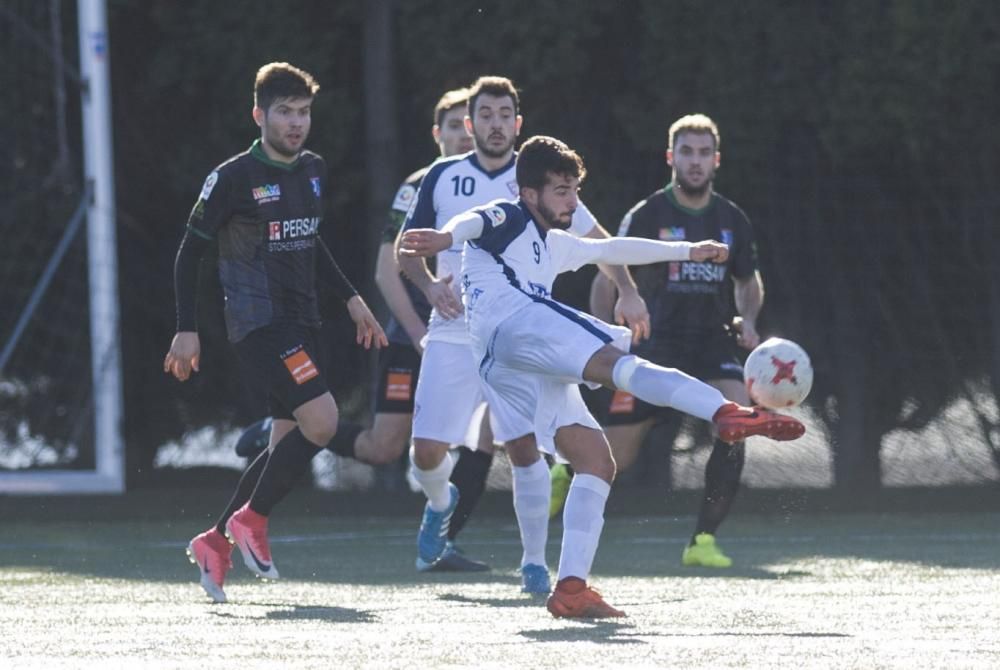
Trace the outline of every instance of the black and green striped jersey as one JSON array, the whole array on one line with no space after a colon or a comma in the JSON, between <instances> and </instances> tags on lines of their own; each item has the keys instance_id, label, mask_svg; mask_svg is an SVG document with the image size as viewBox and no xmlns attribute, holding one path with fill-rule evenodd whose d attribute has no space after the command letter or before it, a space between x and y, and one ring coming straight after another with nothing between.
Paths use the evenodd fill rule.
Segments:
<instances>
[{"instance_id":1,"label":"black and green striped jersey","mask_svg":"<svg viewBox=\"0 0 1000 670\"><path fill-rule=\"evenodd\" d=\"M270 160L257 140L248 150L233 157L219 166L208 176L188 221L189 233L218 241L220 277L225 296L225 317L229 339L235 343L254 330L273 323L295 323L314 327L320 325L316 286L316 249L319 227L323 219L322 195L326 180L325 163L319 155L304 150L294 163L286 164Z\"/></svg>"}]
</instances>

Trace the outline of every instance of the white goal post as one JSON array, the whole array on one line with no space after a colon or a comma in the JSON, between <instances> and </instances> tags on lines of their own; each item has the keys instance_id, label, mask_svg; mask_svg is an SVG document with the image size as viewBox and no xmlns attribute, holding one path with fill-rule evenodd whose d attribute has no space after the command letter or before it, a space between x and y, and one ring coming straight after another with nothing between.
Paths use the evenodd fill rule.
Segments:
<instances>
[{"instance_id":1,"label":"white goal post","mask_svg":"<svg viewBox=\"0 0 1000 670\"><path fill-rule=\"evenodd\" d=\"M0 494L122 493L125 487L124 452L122 433L123 408L117 270L110 84L106 0L77 0L80 58L85 192L91 193L86 212L92 383L94 414L95 469L91 470L29 470L0 472Z\"/></svg>"}]
</instances>

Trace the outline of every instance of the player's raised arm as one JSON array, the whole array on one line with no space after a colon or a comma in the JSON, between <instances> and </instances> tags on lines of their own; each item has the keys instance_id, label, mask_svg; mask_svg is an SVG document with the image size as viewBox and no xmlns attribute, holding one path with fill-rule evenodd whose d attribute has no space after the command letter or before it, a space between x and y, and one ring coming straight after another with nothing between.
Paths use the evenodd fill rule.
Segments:
<instances>
[{"instance_id":1,"label":"player's raised arm","mask_svg":"<svg viewBox=\"0 0 1000 670\"><path fill-rule=\"evenodd\" d=\"M642 265L670 261L689 261L723 263L728 259L728 246L713 240L707 240L699 242L670 242L628 237L618 237L598 240L582 239L578 242L587 247L590 257L586 262L591 263L604 263L612 265Z\"/></svg>"}]
</instances>

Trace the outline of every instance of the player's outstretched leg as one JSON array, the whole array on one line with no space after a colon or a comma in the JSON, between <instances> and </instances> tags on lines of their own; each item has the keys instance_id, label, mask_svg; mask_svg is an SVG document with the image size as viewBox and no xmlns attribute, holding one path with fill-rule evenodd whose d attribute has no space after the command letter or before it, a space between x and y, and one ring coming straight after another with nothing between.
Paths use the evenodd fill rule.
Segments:
<instances>
[{"instance_id":1,"label":"player's outstretched leg","mask_svg":"<svg viewBox=\"0 0 1000 670\"><path fill-rule=\"evenodd\" d=\"M805 426L795 418L758 407L744 407L730 401L719 408L713 417L713 421L718 431L719 439L730 444L741 441L747 437L759 435L779 441L786 441L798 439L805 433Z\"/></svg>"},{"instance_id":2,"label":"player's outstretched leg","mask_svg":"<svg viewBox=\"0 0 1000 670\"><path fill-rule=\"evenodd\" d=\"M192 538L186 550L190 561L198 565L201 577L200 582L206 593L217 603L225 603L227 599L223 587L226 574L232 566L231 559L232 545L214 527Z\"/></svg>"}]
</instances>

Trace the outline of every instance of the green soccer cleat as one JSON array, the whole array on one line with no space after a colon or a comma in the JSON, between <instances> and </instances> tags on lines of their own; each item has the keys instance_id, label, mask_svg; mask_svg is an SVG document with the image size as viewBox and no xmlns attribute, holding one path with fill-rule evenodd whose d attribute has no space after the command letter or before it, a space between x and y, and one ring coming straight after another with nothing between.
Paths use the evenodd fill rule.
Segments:
<instances>
[{"instance_id":1,"label":"green soccer cleat","mask_svg":"<svg viewBox=\"0 0 1000 670\"><path fill-rule=\"evenodd\" d=\"M714 535L707 533L698 533L694 539L694 543L685 548L682 555L682 564L689 567L694 566L718 568L729 568L732 564L732 560L723 553L716 543Z\"/></svg>"},{"instance_id":2,"label":"green soccer cleat","mask_svg":"<svg viewBox=\"0 0 1000 670\"><path fill-rule=\"evenodd\" d=\"M551 486L551 493L549 515L550 518L555 517L562 509L565 503L572 480L572 475L565 464L557 463L550 468Z\"/></svg>"}]
</instances>

